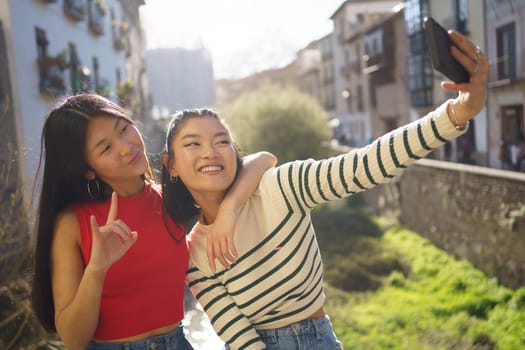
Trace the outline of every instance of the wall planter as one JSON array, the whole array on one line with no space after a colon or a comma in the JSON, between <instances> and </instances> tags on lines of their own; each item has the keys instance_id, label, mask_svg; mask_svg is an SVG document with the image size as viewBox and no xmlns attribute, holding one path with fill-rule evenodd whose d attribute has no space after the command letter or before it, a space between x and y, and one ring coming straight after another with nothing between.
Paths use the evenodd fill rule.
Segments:
<instances>
[{"instance_id":1,"label":"wall planter","mask_svg":"<svg viewBox=\"0 0 525 350\"><path fill-rule=\"evenodd\" d=\"M107 12L107 6L103 0L99 0L89 2L89 27L92 33L99 36L104 34L104 19Z\"/></svg>"},{"instance_id":2,"label":"wall planter","mask_svg":"<svg viewBox=\"0 0 525 350\"><path fill-rule=\"evenodd\" d=\"M116 50L119 51L124 50L126 45L126 39L123 37L115 37L113 41L113 45Z\"/></svg>"},{"instance_id":3,"label":"wall planter","mask_svg":"<svg viewBox=\"0 0 525 350\"><path fill-rule=\"evenodd\" d=\"M107 12L108 8L106 2L103 0L95 0L95 6L100 15L105 16L105 15Z\"/></svg>"},{"instance_id":4,"label":"wall planter","mask_svg":"<svg viewBox=\"0 0 525 350\"><path fill-rule=\"evenodd\" d=\"M41 93L57 96L66 92L66 88L64 81L64 71L70 66L66 60L67 52L63 50L58 56L45 56L38 59L38 63L40 79L39 86Z\"/></svg>"},{"instance_id":5,"label":"wall planter","mask_svg":"<svg viewBox=\"0 0 525 350\"><path fill-rule=\"evenodd\" d=\"M71 18L77 21L81 21L84 20L85 16L85 0L64 0L63 9L64 13L67 15Z\"/></svg>"},{"instance_id":6,"label":"wall planter","mask_svg":"<svg viewBox=\"0 0 525 350\"><path fill-rule=\"evenodd\" d=\"M127 80L120 83L117 88L117 95L119 99L121 104L125 107L129 107L130 106L135 92L134 84L131 80Z\"/></svg>"},{"instance_id":7,"label":"wall planter","mask_svg":"<svg viewBox=\"0 0 525 350\"><path fill-rule=\"evenodd\" d=\"M104 18L97 15L92 14L89 20L89 28L92 33L98 36L105 34L104 33Z\"/></svg>"},{"instance_id":8,"label":"wall planter","mask_svg":"<svg viewBox=\"0 0 525 350\"><path fill-rule=\"evenodd\" d=\"M100 86L96 88L96 92L97 94L102 96L106 98L110 98L111 92L110 88L106 86Z\"/></svg>"},{"instance_id":9,"label":"wall planter","mask_svg":"<svg viewBox=\"0 0 525 350\"><path fill-rule=\"evenodd\" d=\"M129 25L127 22L123 21L119 22L113 19L112 24L113 40L114 48L119 51L124 50L126 47L126 37L128 33L129 29Z\"/></svg>"}]
</instances>

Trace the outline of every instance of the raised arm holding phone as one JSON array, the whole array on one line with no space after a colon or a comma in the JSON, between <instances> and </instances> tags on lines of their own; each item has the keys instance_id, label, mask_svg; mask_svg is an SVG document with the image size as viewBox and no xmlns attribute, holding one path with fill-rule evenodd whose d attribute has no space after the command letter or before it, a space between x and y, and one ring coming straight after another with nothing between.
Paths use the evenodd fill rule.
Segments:
<instances>
[{"instance_id":1,"label":"raised arm holding phone","mask_svg":"<svg viewBox=\"0 0 525 350\"><path fill-rule=\"evenodd\" d=\"M163 189L170 216L175 220L185 221L196 217L198 221L190 235L190 265L187 277L190 288L208 315L216 332L229 348L251 350L342 349L323 306L325 301L323 269L322 262L309 212L318 204L350 196L390 181L402 173L403 169L442 145L466 132L468 122L480 112L485 104L489 64L486 56L475 44L459 33L451 31L447 34L453 44L450 53L470 75L468 82L456 83L451 81L441 82L444 89L458 92L458 96L445 102L424 117L390 132L366 146L329 159L317 160L296 160L269 170L264 174L257 190L240 210L233 242L238 256L232 259L231 248L225 245L208 254L208 236L214 225L219 208L228 190L236 181L239 152L227 125L214 110L204 109L177 112L173 117L167 135L164 163ZM221 254L228 264L210 264L209 258ZM213 173L204 174L195 170L209 167ZM175 182L166 180L170 178L178 178Z\"/></svg>"}]
</instances>

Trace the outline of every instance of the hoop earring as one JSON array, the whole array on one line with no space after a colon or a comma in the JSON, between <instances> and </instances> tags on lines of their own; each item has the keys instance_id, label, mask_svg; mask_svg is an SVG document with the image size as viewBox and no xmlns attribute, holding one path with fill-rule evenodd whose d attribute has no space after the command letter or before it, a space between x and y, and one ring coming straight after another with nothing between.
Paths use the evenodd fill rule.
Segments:
<instances>
[{"instance_id":1,"label":"hoop earring","mask_svg":"<svg viewBox=\"0 0 525 350\"><path fill-rule=\"evenodd\" d=\"M175 183L178 181L178 176L172 176L170 175L169 181L174 184Z\"/></svg>"},{"instance_id":2,"label":"hoop earring","mask_svg":"<svg viewBox=\"0 0 525 350\"><path fill-rule=\"evenodd\" d=\"M93 178L95 179L88 179L87 184L87 190L88 194L91 199L96 199L100 194L100 184L97 178ZM96 184L92 191L92 183Z\"/></svg>"}]
</instances>

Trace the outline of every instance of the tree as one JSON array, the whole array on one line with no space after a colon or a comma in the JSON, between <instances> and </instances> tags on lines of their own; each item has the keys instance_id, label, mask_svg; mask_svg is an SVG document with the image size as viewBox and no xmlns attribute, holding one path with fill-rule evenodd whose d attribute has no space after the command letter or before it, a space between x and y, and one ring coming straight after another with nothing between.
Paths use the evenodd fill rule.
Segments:
<instances>
[{"instance_id":1,"label":"tree","mask_svg":"<svg viewBox=\"0 0 525 350\"><path fill-rule=\"evenodd\" d=\"M221 114L227 121L231 127L236 140L245 153L251 153L261 150L270 151L278 157L280 163L297 159L322 158L329 156L330 150L326 145L330 138L331 131L327 123L328 119L326 113L317 101L310 96L291 88L285 88L269 85L241 96L230 105L225 107Z\"/></svg>"}]
</instances>

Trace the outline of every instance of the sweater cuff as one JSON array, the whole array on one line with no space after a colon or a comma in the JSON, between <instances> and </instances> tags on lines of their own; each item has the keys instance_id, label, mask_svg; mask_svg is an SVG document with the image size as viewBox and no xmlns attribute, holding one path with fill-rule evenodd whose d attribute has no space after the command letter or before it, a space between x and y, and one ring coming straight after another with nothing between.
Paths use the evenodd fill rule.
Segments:
<instances>
[{"instance_id":1,"label":"sweater cuff","mask_svg":"<svg viewBox=\"0 0 525 350\"><path fill-rule=\"evenodd\" d=\"M462 131L458 131L452 121L451 116L449 117L447 110L448 103L452 103L453 99L449 99L436 108L432 116L441 135L447 140L451 140L460 136L464 134L468 131L468 127Z\"/></svg>"}]
</instances>

